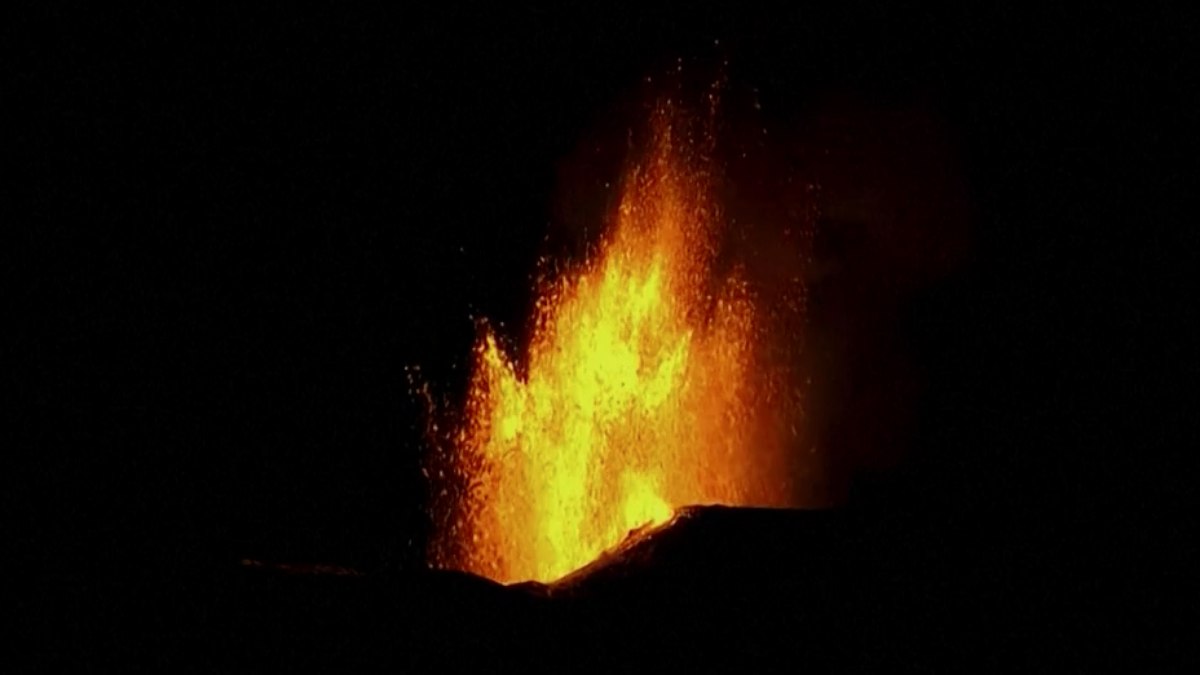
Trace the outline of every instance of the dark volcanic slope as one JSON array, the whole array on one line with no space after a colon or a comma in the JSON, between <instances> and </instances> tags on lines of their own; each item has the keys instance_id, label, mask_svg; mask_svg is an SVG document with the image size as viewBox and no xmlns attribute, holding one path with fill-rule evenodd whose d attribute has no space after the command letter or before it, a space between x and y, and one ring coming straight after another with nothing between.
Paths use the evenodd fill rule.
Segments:
<instances>
[{"instance_id":1,"label":"dark volcanic slope","mask_svg":"<svg viewBox=\"0 0 1200 675\"><path fill-rule=\"evenodd\" d=\"M1013 668L1017 656L1046 656L1055 628L1039 591L1013 561L980 548L936 540L899 521L845 511L807 512L697 506L683 511L671 524L632 540L610 556L553 585L523 584L507 587L467 574L431 571L402 576L345 574L336 569L237 564L166 583L164 592L141 606L142 625L109 629L107 650L82 649L90 665L103 653L118 663L136 663L183 670L257 672L305 670L359 671L496 667L562 671L719 670L777 665L807 671L929 667L972 671Z\"/></svg>"}]
</instances>

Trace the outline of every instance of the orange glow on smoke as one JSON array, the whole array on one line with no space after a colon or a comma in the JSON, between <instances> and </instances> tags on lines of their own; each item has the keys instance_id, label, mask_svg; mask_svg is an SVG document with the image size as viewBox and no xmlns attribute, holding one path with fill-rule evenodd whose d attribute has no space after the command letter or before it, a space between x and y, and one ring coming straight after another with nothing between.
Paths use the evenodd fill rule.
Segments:
<instances>
[{"instance_id":1,"label":"orange glow on smoke","mask_svg":"<svg viewBox=\"0 0 1200 675\"><path fill-rule=\"evenodd\" d=\"M626 173L620 204L604 240L591 260L539 286L531 341L521 357L510 356L495 333L485 327L475 349L475 364L464 417L453 438L454 463L469 485L455 498L455 522L440 534L449 553L436 562L501 581L554 580L592 561L641 526L666 522L678 506L703 503L786 505L790 500L783 452L764 420L764 392L778 390L781 380L755 361L763 338L753 295L742 274L714 274L721 223L705 148L712 138L691 136L692 122L670 105L660 105L651 120L652 140L642 162Z\"/></svg>"}]
</instances>

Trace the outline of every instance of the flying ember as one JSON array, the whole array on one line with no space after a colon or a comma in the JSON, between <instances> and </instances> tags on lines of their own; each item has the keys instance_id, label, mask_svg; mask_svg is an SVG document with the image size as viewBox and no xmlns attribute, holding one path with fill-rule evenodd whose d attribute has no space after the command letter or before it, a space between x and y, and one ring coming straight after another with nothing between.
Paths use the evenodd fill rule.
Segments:
<instances>
[{"instance_id":1,"label":"flying ember","mask_svg":"<svg viewBox=\"0 0 1200 675\"><path fill-rule=\"evenodd\" d=\"M619 205L594 255L581 265L539 284L528 348L514 355L492 329L484 327L478 340L465 410L450 439L453 469L463 480L451 496L453 516L437 535L436 565L467 570L505 583L523 580L551 581L584 566L640 528L669 521L675 508L691 504L786 506L791 499L786 476L786 454L770 420L770 401L785 385L786 375L762 360L766 328L752 288L735 265L726 273L715 272L724 225L715 197L711 131L674 105L661 103L650 117L650 142L625 175Z\"/></svg>"}]
</instances>

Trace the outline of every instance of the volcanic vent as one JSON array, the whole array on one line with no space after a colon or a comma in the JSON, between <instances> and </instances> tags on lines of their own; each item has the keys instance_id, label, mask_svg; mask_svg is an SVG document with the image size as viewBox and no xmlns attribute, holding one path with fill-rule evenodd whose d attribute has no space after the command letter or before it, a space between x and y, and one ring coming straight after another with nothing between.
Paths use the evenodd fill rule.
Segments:
<instances>
[{"instance_id":1,"label":"volcanic vent","mask_svg":"<svg viewBox=\"0 0 1200 675\"><path fill-rule=\"evenodd\" d=\"M716 195L723 177L716 160L714 124L716 88L705 94L712 106L708 114L692 115L674 100L665 98L652 108L644 144L624 173L619 203L588 260L540 281L528 344L520 351L486 325L481 326L467 400L441 445L442 500L433 506L440 517L432 558L436 566L465 570L506 583L523 580L552 581L591 562L635 531L667 522L678 507L696 504L790 506L793 500L788 471L789 440L795 433L796 392L786 363L768 355L781 305L800 313L802 288L786 298L763 298L726 245L731 229Z\"/></svg>"}]
</instances>

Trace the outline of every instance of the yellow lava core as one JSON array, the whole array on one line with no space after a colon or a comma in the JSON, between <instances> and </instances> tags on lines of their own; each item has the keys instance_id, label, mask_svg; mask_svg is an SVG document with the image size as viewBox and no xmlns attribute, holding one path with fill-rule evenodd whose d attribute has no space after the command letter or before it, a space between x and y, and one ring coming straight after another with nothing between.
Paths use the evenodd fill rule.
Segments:
<instances>
[{"instance_id":1,"label":"yellow lava core","mask_svg":"<svg viewBox=\"0 0 1200 675\"><path fill-rule=\"evenodd\" d=\"M540 285L530 343L520 359L509 354L493 331L485 326L475 349L475 363L463 419L453 439L456 464L469 468L470 489L458 498L460 515L449 537L456 538L458 554L443 563L506 583L523 580L552 581L591 562L640 527L668 522L677 506L709 503L775 505L788 502L780 465L765 450L756 390L769 385L756 373L755 354L760 341L753 297L741 275L713 273L721 224L707 161L676 108L661 104L651 118L652 141L641 162L626 173L619 206L606 236L590 260Z\"/></svg>"}]
</instances>

